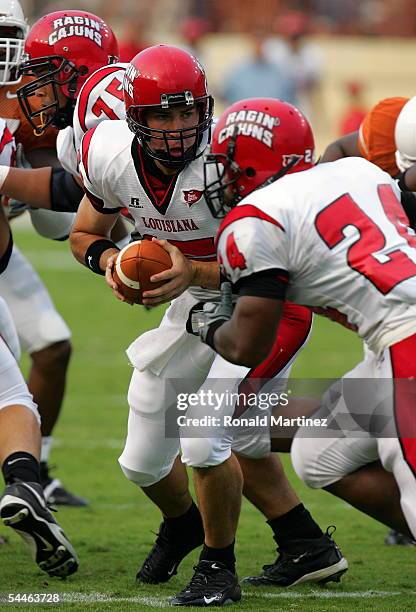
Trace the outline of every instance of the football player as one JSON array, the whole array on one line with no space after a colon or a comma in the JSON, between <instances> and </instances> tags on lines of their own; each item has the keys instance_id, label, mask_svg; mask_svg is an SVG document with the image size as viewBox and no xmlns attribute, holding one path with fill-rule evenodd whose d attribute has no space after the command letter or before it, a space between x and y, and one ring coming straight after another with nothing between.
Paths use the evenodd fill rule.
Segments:
<instances>
[{"instance_id":1,"label":"football player","mask_svg":"<svg viewBox=\"0 0 416 612\"><path fill-rule=\"evenodd\" d=\"M12 527L23 539L30 549L39 568L52 576L65 577L75 572L78 567L77 555L60 526L56 522L46 504L41 482L39 458L41 438L39 413L17 364L20 354L19 344L13 321L5 301L0 297L0 360L1 364L0 385L0 463L6 486L0 500L0 517L4 525ZM0 275L7 268L13 249L13 240L2 208L0 206Z\"/></svg>"},{"instance_id":2,"label":"football player","mask_svg":"<svg viewBox=\"0 0 416 612\"><path fill-rule=\"evenodd\" d=\"M13 126L18 128L15 134L32 164L41 167L32 170L10 167L1 168L3 179L2 193L38 208L30 208L32 224L41 235L60 240L68 236L74 217L74 213L82 197L82 189L78 183L76 163L70 164L69 172L61 167L44 167L51 159L50 154L56 155L55 144L58 129L66 134L65 147L58 146L58 156L68 168L67 160L76 158L74 145L68 147L68 139L73 144L72 118L76 101L82 85L96 69L116 59L118 51L117 41L111 29L98 17L84 11L59 11L42 17L32 28L25 41L25 61L20 66L23 78L13 100L8 88L6 92L10 107L0 106L0 110L8 110ZM8 301L17 325L23 347L32 357L33 366L29 378L29 385L39 405L42 418L42 451L41 474L47 499L56 504L83 506L86 501L66 490L59 480L50 476L47 464L52 440L51 435L59 414L64 393L66 373L70 354L70 331L56 310L40 279L29 263L15 246L9 268L0 282L0 289ZM10 10L17 11L18 3L10 2ZM20 287L21 277L25 279L25 292ZM29 313L27 308L28 299L32 305ZM16 97L22 102L23 114ZM56 209L67 212L43 209Z\"/></svg>"},{"instance_id":3,"label":"football player","mask_svg":"<svg viewBox=\"0 0 416 612\"><path fill-rule=\"evenodd\" d=\"M218 233L218 255L223 272L240 293L233 313L227 295L217 307L194 314L194 332L226 359L239 364L255 365L267 355L272 344L271 332L278 324L285 299L313 307L355 330L370 349L364 361L332 388L322 402L324 415L337 425L336 417L339 412L344 420L323 438L324 429L301 427L291 447L292 460L297 473L309 486L326 488L375 518L411 537L416 537L416 460L413 380L416 373L414 354L416 343L416 240L400 204L400 191L390 175L363 159L355 157L315 166L313 158L313 134L307 119L293 106L275 99L249 99L233 105L225 111L216 125L208 167L217 169L215 181L208 178L205 195L214 214L224 217ZM348 382L356 378L375 380L369 387L363 380L355 386L363 395L348 397ZM265 116L270 117L268 132L262 124Z\"/></svg>"},{"instance_id":4,"label":"football player","mask_svg":"<svg viewBox=\"0 0 416 612\"><path fill-rule=\"evenodd\" d=\"M412 192L416 191L416 154L415 141L412 128L414 124L415 98L395 97L384 99L377 103L366 115L358 131L346 135L327 146L319 162L332 161L346 157L357 156L362 157L375 164L396 179L402 192L401 201L412 228L416 227L416 199Z\"/></svg>"},{"instance_id":5,"label":"football player","mask_svg":"<svg viewBox=\"0 0 416 612\"><path fill-rule=\"evenodd\" d=\"M416 191L416 151L413 127L415 123L415 98L395 97L384 99L377 103L366 115L358 131L342 137L329 145L320 160L322 162L331 161L345 157L360 156L374 163L397 180L401 191L401 202L412 228L416 229L416 198L413 192ZM391 530L385 539L385 544L395 544L408 545L413 542L404 535Z\"/></svg>"},{"instance_id":6,"label":"football player","mask_svg":"<svg viewBox=\"0 0 416 612\"><path fill-rule=\"evenodd\" d=\"M218 296L220 277L215 255L214 236L218 223L212 218L203 196L203 154L209 140L213 103L207 89L205 74L198 61L185 50L158 44L139 53L128 66L123 83L127 121L105 121L84 135L80 149L79 163L86 194L80 206L70 239L74 254L79 261L98 274L106 274L107 282L118 298L123 299L112 279L112 271L118 251L108 235L123 206L127 207L135 222L136 230L145 238L156 238L172 257L172 268L153 279L165 281L162 288L147 293L145 302L151 306L173 300L159 328L145 333L130 346L127 352L134 369L128 396L130 407L128 434L124 451L119 461L123 471L162 511L164 519L156 543L137 574L138 580L149 583L165 582L175 573L182 558L206 540L191 584L173 601L177 605L218 605L241 598L235 571L234 538L240 504L242 481L239 464L232 453L230 436L209 441L201 454L201 440L182 438L182 462L196 468L197 491L203 522L189 492L186 472L178 457L180 446L178 436L166 437L165 418L170 403L180 391L188 393L199 389L211 370L234 379L244 378L249 373L217 359L210 347L204 347L186 332L185 325L190 309L202 298ZM287 533L289 538L303 540L302 556L314 560L322 578L335 579L348 566L333 541L321 531L291 490L278 464L274 463L269 451L270 443L260 439L254 441L246 438L234 441L234 448L247 458L257 458L259 467L269 468L270 480L265 484L263 499L259 493L250 497L266 515L275 534ZM281 340L265 363L271 377L287 367L308 336L311 318L307 309L297 310L288 306L286 324L292 318L292 343ZM306 578L310 564L299 568L287 556L281 560L275 583L286 586ZM277 511L272 482L277 471L285 506ZM219 495L223 502L219 508L217 502ZM177 383L172 389L171 378Z\"/></svg>"}]
</instances>

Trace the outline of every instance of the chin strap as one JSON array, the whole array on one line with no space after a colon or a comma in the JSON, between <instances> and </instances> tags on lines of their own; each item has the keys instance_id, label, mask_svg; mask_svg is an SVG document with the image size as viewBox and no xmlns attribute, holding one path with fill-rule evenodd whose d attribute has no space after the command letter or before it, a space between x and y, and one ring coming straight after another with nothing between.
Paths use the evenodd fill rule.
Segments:
<instances>
[{"instance_id":1,"label":"chin strap","mask_svg":"<svg viewBox=\"0 0 416 612\"><path fill-rule=\"evenodd\" d=\"M58 129L63 129L69 126L73 126L73 116L76 103L76 99L67 98L65 106L59 109L54 118L51 124Z\"/></svg>"}]
</instances>

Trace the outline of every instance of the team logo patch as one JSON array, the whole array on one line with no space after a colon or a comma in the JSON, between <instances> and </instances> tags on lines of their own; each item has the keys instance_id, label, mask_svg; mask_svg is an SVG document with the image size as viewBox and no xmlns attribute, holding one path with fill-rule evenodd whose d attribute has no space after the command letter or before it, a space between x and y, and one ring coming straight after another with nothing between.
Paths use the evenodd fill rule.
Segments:
<instances>
[{"instance_id":1,"label":"team logo patch","mask_svg":"<svg viewBox=\"0 0 416 612\"><path fill-rule=\"evenodd\" d=\"M283 167L287 167L289 164L292 165L292 161L294 166L298 164L300 160L304 159L303 158L303 155L297 154L288 154L282 156L282 163Z\"/></svg>"},{"instance_id":2,"label":"team logo patch","mask_svg":"<svg viewBox=\"0 0 416 612\"><path fill-rule=\"evenodd\" d=\"M48 42L51 46L62 39L69 37L75 36L88 38L94 42L100 47L102 47L102 34L101 32L102 24L97 21L81 15L75 16L67 16L54 20L53 25L53 30L48 38Z\"/></svg>"},{"instance_id":3,"label":"team logo patch","mask_svg":"<svg viewBox=\"0 0 416 612\"><path fill-rule=\"evenodd\" d=\"M193 190L183 191L183 196L184 200L190 207L201 199L203 192L195 189L191 189Z\"/></svg>"},{"instance_id":4,"label":"team logo patch","mask_svg":"<svg viewBox=\"0 0 416 612\"><path fill-rule=\"evenodd\" d=\"M280 125L280 119L264 112L253 110L239 110L241 111L229 113L227 117L225 127L219 132L218 141L220 144L228 138L232 137L237 129L237 135L242 135L251 137L261 142L271 149L273 146L273 128Z\"/></svg>"}]
</instances>

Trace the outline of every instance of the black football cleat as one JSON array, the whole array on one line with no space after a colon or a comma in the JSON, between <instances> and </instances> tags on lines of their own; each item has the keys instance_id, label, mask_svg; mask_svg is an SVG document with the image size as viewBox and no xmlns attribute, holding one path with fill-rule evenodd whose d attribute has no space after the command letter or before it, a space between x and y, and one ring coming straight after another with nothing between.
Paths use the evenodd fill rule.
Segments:
<instances>
[{"instance_id":1,"label":"black football cleat","mask_svg":"<svg viewBox=\"0 0 416 612\"><path fill-rule=\"evenodd\" d=\"M171 600L171 605L176 606L197 606L201 607L216 606L220 606L236 602L241 599L241 588L238 582L237 576L229 570L222 563L210 561L202 560L194 568L194 574L188 585Z\"/></svg>"},{"instance_id":2,"label":"black football cleat","mask_svg":"<svg viewBox=\"0 0 416 612\"><path fill-rule=\"evenodd\" d=\"M394 546L392 545L407 546L412 546L416 545L416 541L408 536L394 530L391 530L386 536L384 542L387 545Z\"/></svg>"},{"instance_id":3,"label":"black football cleat","mask_svg":"<svg viewBox=\"0 0 416 612\"><path fill-rule=\"evenodd\" d=\"M52 577L67 577L78 570L78 558L72 546L66 537L62 529L56 522L46 504L41 485L37 483L28 483L19 481L7 486L0 501L0 517L4 525L12 527L22 538L29 547L38 566Z\"/></svg>"},{"instance_id":4,"label":"black football cleat","mask_svg":"<svg viewBox=\"0 0 416 612\"><path fill-rule=\"evenodd\" d=\"M177 572L178 567L184 558L193 550L201 546L204 541L204 534L203 529L194 531L192 538L187 542L178 543L169 538L166 521L163 521L160 526L155 543L136 575L136 580L143 583L154 584L163 583L169 581Z\"/></svg>"},{"instance_id":5,"label":"black football cleat","mask_svg":"<svg viewBox=\"0 0 416 612\"><path fill-rule=\"evenodd\" d=\"M263 566L263 571L260 575L244 578L241 582L254 586L268 586L289 587L308 582L324 583L332 581L339 582L342 575L348 568L348 563L331 536L335 530L329 532L330 527L321 538L292 540L286 548L277 548L279 555L273 564Z\"/></svg>"},{"instance_id":6,"label":"black football cleat","mask_svg":"<svg viewBox=\"0 0 416 612\"><path fill-rule=\"evenodd\" d=\"M59 479L53 478L50 477L50 470L54 469L54 466L50 467L46 462L41 462L40 477L41 482L45 499L48 504L59 506L80 507L88 506L87 500L70 492L64 487Z\"/></svg>"},{"instance_id":7,"label":"black football cleat","mask_svg":"<svg viewBox=\"0 0 416 612\"><path fill-rule=\"evenodd\" d=\"M70 492L66 489L64 487L59 479L49 479L49 481L42 483L44 495L47 502L51 504L51 505L77 507L83 507L88 506L88 502L85 499Z\"/></svg>"}]
</instances>

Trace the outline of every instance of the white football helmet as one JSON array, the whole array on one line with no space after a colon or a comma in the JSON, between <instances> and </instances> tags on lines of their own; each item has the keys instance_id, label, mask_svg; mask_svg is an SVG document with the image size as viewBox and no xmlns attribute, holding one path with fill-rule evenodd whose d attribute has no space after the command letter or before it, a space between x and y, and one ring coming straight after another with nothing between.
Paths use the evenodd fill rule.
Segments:
<instances>
[{"instance_id":1,"label":"white football helmet","mask_svg":"<svg viewBox=\"0 0 416 612\"><path fill-rule=\"evenodd\" d=\"M0 0L0 85L9 85L18 83L20 79L17 75L17 67L23 57L25 39L28 31L28 25L24 16L23 11L18 0Z\"/></svg>"},{"instance_id":2,"label":"white football helmet","mask_svg":"<svg viewBox=\"0 0 416 612\"><path fill-rule=\"evenodd\" d=\"M402 173L411 166L416 163L416 95L406 103L402 109L397 119L395 127L396 163Z\"/></svg>"}]
</instances>

